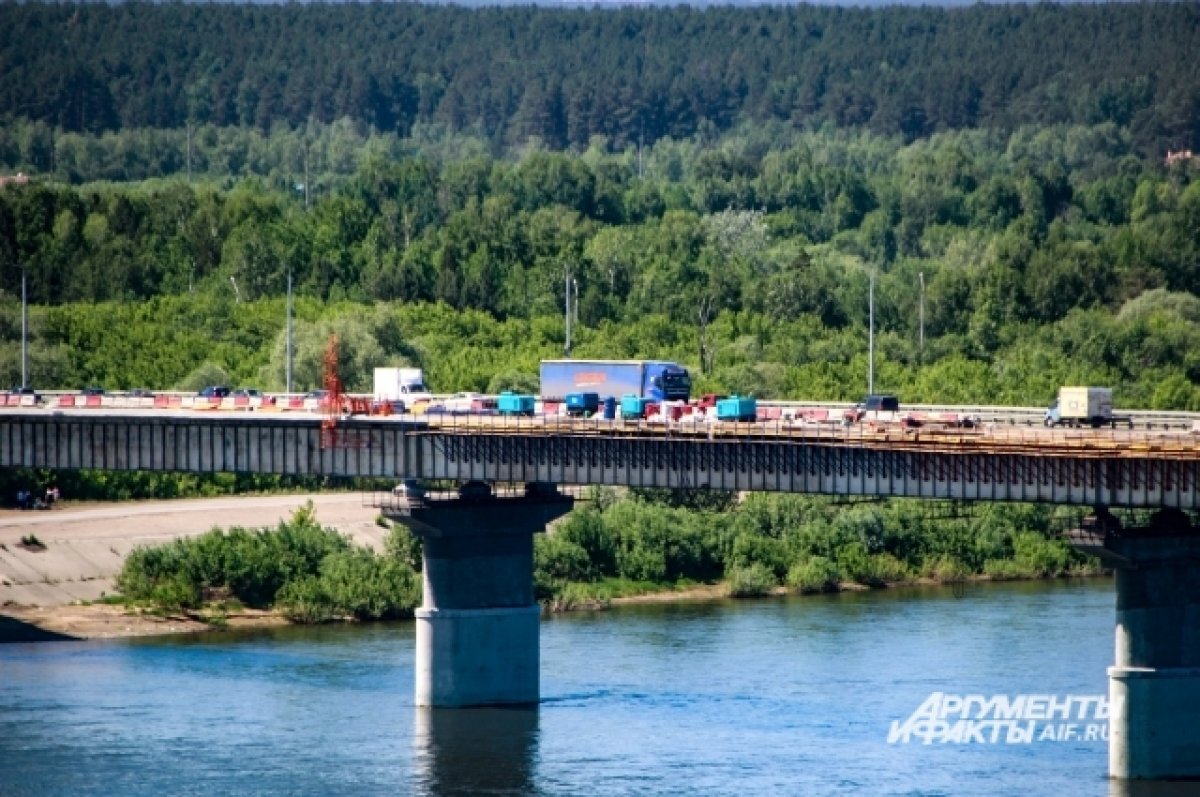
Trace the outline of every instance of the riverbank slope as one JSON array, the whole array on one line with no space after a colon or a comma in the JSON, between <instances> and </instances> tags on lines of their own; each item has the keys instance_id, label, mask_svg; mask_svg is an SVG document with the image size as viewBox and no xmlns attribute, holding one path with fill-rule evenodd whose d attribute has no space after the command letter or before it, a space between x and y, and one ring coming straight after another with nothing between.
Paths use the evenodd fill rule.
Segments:
<instances>
[{"instance_id":1,"label":"riverbank slope","mask_svg":"<svg viewBox=\"0 0 1200 797\"><path fill-rule=\"evenodd\" d=\"M311 500L318 522L348 535L355 543L381 550L387 530L374 523L379 510L365 505L359 493L228 497L113 503L63 504L51 510L0 510L0 640L51 637L56 634L88 638L156 634L203 630L209 626L189 618L127 613L123 607L99 604L78 605L113 594L115 578L129 552L139 546L164 544L174 539L202 534L216 527L272 528ZM231 628L284 622L269 614L246 612L227 618Z\"/></svg>"}]
</instances>

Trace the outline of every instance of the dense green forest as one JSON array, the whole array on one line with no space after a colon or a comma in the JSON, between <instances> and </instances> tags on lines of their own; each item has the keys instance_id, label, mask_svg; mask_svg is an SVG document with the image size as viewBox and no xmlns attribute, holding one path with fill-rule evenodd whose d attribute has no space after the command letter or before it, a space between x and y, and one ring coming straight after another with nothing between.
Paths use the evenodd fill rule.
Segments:
<instances>
[{"instance_id":1,"label":"dense green forest","mask_svg":"<svg viewBox=\"0 0 1200 797\"><path fill-rule=\"evenodd\" d=\"M348 118L383 133L406 136L424 125L479 133L495 145L522 144L533 136L552 148L584 148L598 135L617 145L720 134L742 120L858 126L911 141L944 130L982 128L1011 132L1022 125L1111 123L1130 127L1137 150L1159 156L1167 147L1200 146L1200 81L1193 58L1200 49L1200 10L1193 3L984 4L958 9L889 7L881 9L793 6L553 9L532 7L475 8L417 3L365 4L20 3L9 0L0 6L0 117L40 121L68 131L87 132L141 128L180 129L189 124L269 129ZM53 169L46 151L31 164L43 172Z\"/></svg>"},{"instance_id":2,"label":"dense green forest","mask_svg":"<svg viewBox=\"0 0 1200 797\"><path fill-rule=\"evenodd\" d=\"M344 183L311 200L252 178L230 186L172 180L73 187L39 180L0 188L1 379L19 381L19 265L26 269L32 312L31 380L38 386L191 387L220 375L274 389L282 387L284 296L289 272L297 289L298 388L317 386L320 347L333 329L342 333L346 384L366 390L373 365L406 361L424 366L436 390L489 389L535 379L537 361L564 351L563 289L568 275L578 296L575 355L674 357L694 367L701 389L747 391L773 398L852 399L864 389L868 281L876 275L879 384L909 400L1040 404L1065 382L1113 384L1119 406L1200 409L1200 170L1195 160L1166 166L1137 157L1127 129L1107 125L945 133L910 143L861 131L745 126L714 142L663 139L641 153L593 147L577 155L534 148L510 160L479 154L446 160L420 155L385 157L366 150Z\"/></svg>"}]
</instances>

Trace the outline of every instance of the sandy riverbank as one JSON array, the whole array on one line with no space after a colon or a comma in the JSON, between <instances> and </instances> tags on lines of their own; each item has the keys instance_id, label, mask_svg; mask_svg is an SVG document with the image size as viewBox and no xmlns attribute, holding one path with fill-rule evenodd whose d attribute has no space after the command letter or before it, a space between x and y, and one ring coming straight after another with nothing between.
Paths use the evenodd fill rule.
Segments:
<instances>
[{"instance_id":1,"label":"sandy riverbank","mask_svg":"<svg viewBox=\"0 0 1200 797\"><path fill-rule=\"evenodd\" d=\"M350 536L356 543L380 549L387 531L374 522L379 510L365 505L359 493L251 496L116 503L67 503L46 511L0 510L0 639L53 638L96 638L187 632L207 629L206 624L186 618L127 613L119 606L88 603L113 592L113 581L128 553L138 546L161 544L177 538L202 534L216 527L273 527L311 500L319 522ZM251 627L285 622L271 615L249 612L229 618L230 628ZM33 537L40 545L24 544Z\"/></svg>"}]
</instances>

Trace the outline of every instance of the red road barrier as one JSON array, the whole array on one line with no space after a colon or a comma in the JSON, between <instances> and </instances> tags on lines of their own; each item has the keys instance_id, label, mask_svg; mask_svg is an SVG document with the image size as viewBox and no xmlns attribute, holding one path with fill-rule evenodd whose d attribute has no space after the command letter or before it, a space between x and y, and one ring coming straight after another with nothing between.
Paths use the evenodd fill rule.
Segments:
<instances>
[{"instance_id":1,"label":"red road barrier","mask_svg":"<svg viewBox=\"0 0 1200 797\"><path fill-rule=\"evenodd\" d=\"M58 406L63 407L75 407L75 395L63 395L58 398Z\"/></svg>"}]
</instances>

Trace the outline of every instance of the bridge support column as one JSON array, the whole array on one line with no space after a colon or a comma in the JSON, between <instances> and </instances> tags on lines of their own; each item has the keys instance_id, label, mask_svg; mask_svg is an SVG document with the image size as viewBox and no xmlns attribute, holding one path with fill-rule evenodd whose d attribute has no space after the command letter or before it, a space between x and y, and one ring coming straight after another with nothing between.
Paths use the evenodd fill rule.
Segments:
<instances>
[{"instance_id":1,"label":"bridge support column","mask_svg":"<svg viewBox=\"0 0 1200 797\"><path fill-rule=\"evenodd\" d=\"M539 700L540 608L533 596L533 534L572 508L572 498L553 493L514 498L487 498L419 501L389 516L406 525L422 538L424 546L423 604L416 612L415 698L417 706L454 707L535 703Z\"/></svg>"},{"instance_id":2,"label":"bridge support column","mask_svg":"<svg viewBox=\"0 0 1200 797\"><path fill-rule=\"evenodd\" d=\"M1114 778L1138 780L1175 779L1200 779L1200 535L1184 514L1174 509L1157 512L1149 528L1123 531L1109 523L1104 536L1102 557L1116 567L1116 637L1114 666L1109 669L1110 724L1109 775Z\"/></svg>"}]
</instances>

